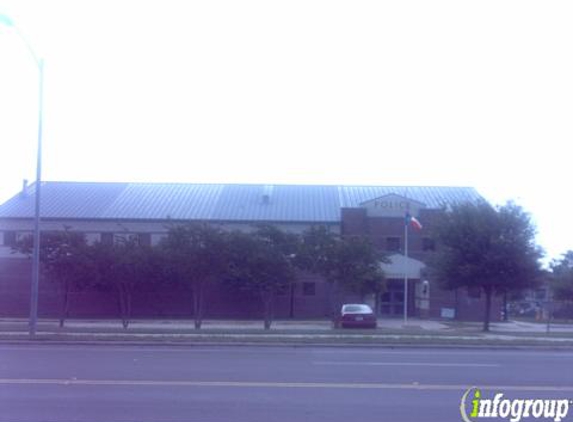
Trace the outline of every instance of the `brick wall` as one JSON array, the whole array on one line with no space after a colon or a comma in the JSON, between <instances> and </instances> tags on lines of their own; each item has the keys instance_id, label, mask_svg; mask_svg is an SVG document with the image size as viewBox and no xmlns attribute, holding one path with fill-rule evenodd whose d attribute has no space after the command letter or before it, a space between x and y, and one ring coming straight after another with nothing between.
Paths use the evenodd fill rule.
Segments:
<instances>
[{"instance_id":1,"label":"brick wall","mask_svg":"<svg viewBox=\"0 0 573 422\"><path fill-rule=\"evenodd\" d=\"M300 272L292 290L289 289L275 299L275 318L320 318L328 315L328 284L318 276ZM134 293L132 305L132 317L137 318L191 318L193 314L192 291L188 288L175 285L167 285L160 288L140 288ZM31 260L27 258L0 258L0 317L29 317L29 308L31 269ZM207 293L205 312L205 318L262 318L262 304L259 295L233 288L226 284L215 284ZM69 300L70 318L116 318L118 314L117 297L113 291L101 291L90 290L70 293ZM61 313L62 297L59 284L40 276L38 313L41 318L57 318ZM305 288L304 283L314 284L314 289Z\"/></svg>"}]
</instances>

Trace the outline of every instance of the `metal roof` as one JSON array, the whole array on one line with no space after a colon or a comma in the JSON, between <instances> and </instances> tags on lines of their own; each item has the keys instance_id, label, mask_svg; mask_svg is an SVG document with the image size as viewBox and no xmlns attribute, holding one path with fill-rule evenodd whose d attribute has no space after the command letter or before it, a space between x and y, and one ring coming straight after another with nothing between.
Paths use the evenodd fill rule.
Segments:
<instances>
[{"instance_id":1,"label":"metal roof","mask_svg":"<svg viewBox=\"0 0 573 422\"><path fill-rule=\"evenodd\" d=\"M482 198L474 188L464 187L343 186L295 185L217 184L124 183L42 182L41 214L43 218L59 219L164 220L171 218L177 220L252 221L313 222L340 222L340 208L358 206L363 202L391 194L399 195L423 203L431 209L462 202L472 202ZM0 218L33 218L35 185L30 185L25 192L20 192L0 206Z\"/></svg>"}]
</instances>

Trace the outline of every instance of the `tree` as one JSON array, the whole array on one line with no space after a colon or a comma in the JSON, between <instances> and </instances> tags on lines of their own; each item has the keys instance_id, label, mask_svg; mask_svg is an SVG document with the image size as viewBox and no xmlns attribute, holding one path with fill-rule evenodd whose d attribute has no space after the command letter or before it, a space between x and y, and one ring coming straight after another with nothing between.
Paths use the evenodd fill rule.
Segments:
<instances>
[{"instance_id":1,"label":"tree","mask_svg":"<svg viewBox=\"0 0 573 422\"><path fill-rule=\"evenodd\" d=\"M368 237L358 236L340 237L323 226L311 227L304 233L297 257L297 265L301 268L322 275L331 285L331 293L330 297L331 313L335 313L340 304L337 298L340 290L356 292L364 300L366 295L370 293L377 293L383 291L385 287L383 270L380 265L387 260L384 254L374 246Z\"/></svg>"},{"instance_id":2,"label":"tree","mask_svg":"<svg viewBox=\"0 0 573 422\"><path fill-rule=\"evenodd\" d=\"M437 220L432 234L437 242L437 250L430 262L432 272L445 288L454 289L461 287L479 289L484 292L486 298L483 331L489 331L491 303L493 294L501 294L534 286L538 281L540 273L540 263L541 253L535 242L535 229L528 214L520 207L512 203L496 208L484 201L477 203L467 203L456 205L445 211Z\"/></svg>"},{"instance_id":3,"label":"tree","mask_svg":"<svg viewBox=\"0 0 573 422\"><path fill-rule=\"evenodd\" d=\"M61 295L61 305L59 323L60 327L64 326L65 320L69 317L70 301L70 293L75 290L82 290L88 287L93 281L90 276L93 272L92 262L89 258L88 247L85 237L82 233L72 231L67 227L62 231L41 233L40 259L42 270L50 280L59 284L59 291ZM15 250L28 255L32 254L33 242L32 235L23 238L16 245Z\"/></svg>"},{"instance_id":4,"label":"tree","mask_svg":"<svg viewBox=\"0 0 573 422\"><path fill-rule=\"evenodd\" d=\"M335 257L339 239L339 235L334 233L324 226L313 226L303 233L296 257L295 264L302 269L317 274L328 275L333 257Z\"/></svg>"},{"instance_id":5,"label":"tree","mask_svg":"<svg viewBox=\"0 0 573 422\"><path fill-rule=\"evenodd\" d=\"M127 329L131 321L133 296L136 290L146 284L160 283L162 275L162 265L160 251L156 248L142 243L139 236L132 234L115 236L112 243L97 242L89 247L88 252L93 269L93 283L94 287L107 290L114 293L117 300L119 315L123 328Z\"/></svg>"},{"instance_id":6,"label":"tree","mask_svg":"<svg viewBox=\"0 0 573 422\"><path fill-rule=\"evenodd\" d=\"M553 261L551 265L552 274L551 281L551 286L553 293L553 297L557 300L573 302L573 251L569 251L564 254L560 260Z\"/></svg>"},{"instance_id":7,"label":"tree","mask_svg":"<svg viewBox=\"0 0 573 422\"><path fill-rule=\"evenodd\" d=\"M215 227L206 224L188 223L188 224L172 226L169 230L168 235L162 245L168 257L167 261L169 276L179 282L190 285L193 295L194 324L196 329L201 329L205 306L205 298L208 286L216 281L224 278L228 271L227 234Z\"/></svg>"},{"instance_id":8,"label":"tree","mask_svg":"<svg viewBox=\"0 0 573 422\"><path fill-rule=\"evenodd\" d=\"M229 279L235 286L247 291L256 293L260 298L263 306L264 328L270 329L273 318L275 297L278 293L285 290L293 281L295 277L294 267L292 263L298 244L298 236L281 231L276 227L264 225L258 227L256 231L251 233L237 232L230 233L230 275Z\"/></svg>"},{"instance_id":9,"label":"tree","mask_svg":"<svg viewBox=\"0 0 573 422\"><path fill-rule=\"evenodd\" d=\"M380 264L384 262L388 262L383 253L374 246L368 238L360 236L354 236L350 237L343 237L337 249L337 259L333 268L333 274L347 290L351 291L359 295L364 302L366 294L379 293L385 290L385 276Z\"/></svg>"}]
</instances>

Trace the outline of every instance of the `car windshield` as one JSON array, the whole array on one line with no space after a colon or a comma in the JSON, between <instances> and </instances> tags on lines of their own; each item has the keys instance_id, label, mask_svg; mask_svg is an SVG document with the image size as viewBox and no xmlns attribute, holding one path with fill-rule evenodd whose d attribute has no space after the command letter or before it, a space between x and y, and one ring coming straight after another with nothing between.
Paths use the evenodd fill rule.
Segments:
<instances>
[{"instance_id":1,"label":"car windshield","mask_svg":"<svg viewBox=\"0 0 573 422\"><path fill-rule=\"evenodd\" d=\"M371 312L371 309L366 305L362 305L356 304L358 305L347 305L343 306L342 312L345 313L366 313Z\"/></svg>"}]
</instances>

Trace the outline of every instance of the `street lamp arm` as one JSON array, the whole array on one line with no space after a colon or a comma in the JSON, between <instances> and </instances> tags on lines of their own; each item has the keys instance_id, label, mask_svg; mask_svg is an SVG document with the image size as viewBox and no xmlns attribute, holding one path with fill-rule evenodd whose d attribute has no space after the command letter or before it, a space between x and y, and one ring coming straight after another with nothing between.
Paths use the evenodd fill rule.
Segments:
<instances>
[{"instance_id":1,"label":"street lamp arm","mask_svg":"<svg viewBox=\"0 0 573 422\"><path fill-rule=\"evenodd\" d=\"M12 20L8 16L4 14L0 14L0 24L2 24L6 26L14 26L14 24Z\"/></svg>"},{"instance_id":2,"label":"street lamp arm","mask_svg":"<svg viewBox=\"0 0 573 422\"><path fill-rule=\"evenodd\" d=\"M19 28L17 25L15 25L11 18L4 14L0 14L0 24L1 24L14 29L19 38L22 40L33 59L38 67L38 68L42 68L43 62L42 58L37 55L27 38Z\"/></svg>"}]
</instances>

